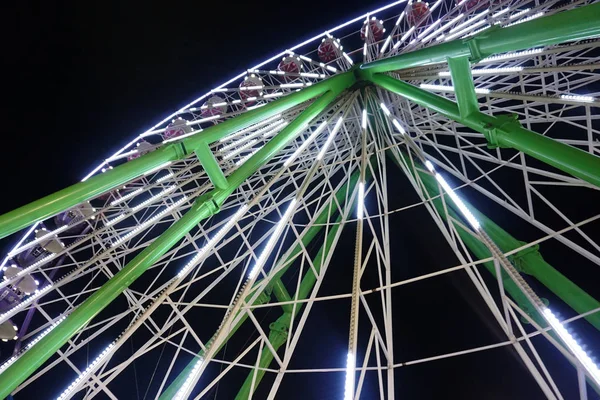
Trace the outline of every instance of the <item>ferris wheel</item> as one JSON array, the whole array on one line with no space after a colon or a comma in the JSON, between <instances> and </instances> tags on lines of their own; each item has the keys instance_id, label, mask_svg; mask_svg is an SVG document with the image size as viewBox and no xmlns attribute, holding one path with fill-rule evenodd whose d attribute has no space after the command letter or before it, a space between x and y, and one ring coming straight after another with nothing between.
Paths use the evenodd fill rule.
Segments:
<instances>
[{"instance_id":1,"label":"ferris wheel","mask_svg":"<svg viewBox=\"0 0 600 400\"><path fill-rule=\"evenodd\" d=\"M141 133L74 185L0 216L0 238L15 234L18 242L3 260L0 287L0 398L127 398L134 391L152 399L249 398L292 398L399 398L407 371L478 354L480 360L500 348L511 348L516 356L509 368L522 368L534 393L550 399L595 398L600 392L600 369L592 354L600 352L600 305L596 283L580 278L600 267L600 74L600 5L591 1L412 0L395 2L346 22L253 66ZM484 344L471 334L471 326L438 323L435 334L465 332L460 346L438 351L436 346L408 349L402 331L414 329L398 296L418 292L407 307L413 308L430 294L417 288L425 282L459 274L465 277L477 303L493 321L501 339ZM431 227L431 238L418 238L431 253L446 251L448 264L426 270L404 263L411 226L401 226L405 214ZM321 396L315 394L315 382L331 391ZM62 388L39 396L40 386ZM343 286L343 291L331 292L331 281ZM403 181L406 187L401 196L393 190ZM424 307L420 312L436 315L437 310Z\"/></svg>"}]
</instances>

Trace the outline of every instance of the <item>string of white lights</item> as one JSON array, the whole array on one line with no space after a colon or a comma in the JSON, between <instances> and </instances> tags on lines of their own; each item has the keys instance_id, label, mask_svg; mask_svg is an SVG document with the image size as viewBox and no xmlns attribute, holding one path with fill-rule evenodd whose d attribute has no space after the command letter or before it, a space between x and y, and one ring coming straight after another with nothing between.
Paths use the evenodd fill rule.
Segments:
<instances>
[{"instance_id":1,"label":"string of white lights","mask_svg":"<svg viewBox=\"0 0 600 400\"><path fill-rule=\"evenodd\" d=\"M184 195L183 197L160 212L151 218L138 225L131 231L124 235L120 237L115 241L110 244L110 247L114 247L126 241L161 218L166 214L170 212L187 200L187 196Z\"/></svg>"}]
</instances>

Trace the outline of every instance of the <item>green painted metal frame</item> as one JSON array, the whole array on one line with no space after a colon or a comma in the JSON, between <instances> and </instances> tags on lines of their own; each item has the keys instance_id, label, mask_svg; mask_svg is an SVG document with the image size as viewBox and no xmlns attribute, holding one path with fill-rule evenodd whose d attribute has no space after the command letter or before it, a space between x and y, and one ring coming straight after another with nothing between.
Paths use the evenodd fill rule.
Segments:
<instances>
[{"instance_id":1,"label":"green painted metal frame","mask_svg":"<svg viewBox=\"0 0 600 400\"><path fill-rule=\"evenodd\" d=\"M141 176L145 173L168 162L182 159L197 150L226 136L251 125L276 115L302 103L329 92L348 87L356 80L351 73L344 73L276 100L260 108L249 111L239 116L222 122L177 142L166 145L155 151L71 186L4 214L0 216L0 239L20 230L36 222L43 220L68 209L80 203L94 198L102 194L119 187L131 180Z\"/></svg>"},{"instance_id":2,"label":"green painted metal frame","mask_svg":"<svg viewBox=\"0 0 600 400\"><path fill-rule=\"evenodd\" d=\"M492 28L470 39L453 41L391 58L361 65L350 72L341 74L209 128L197 134L168 145L132 161L0 216L0 238L120 186L169 161L180 160L195 151L215 187L211 192L197 199L191 209L93 295L84 302L64 321L0 375L0 397L6 396L155 262L201 220L217 212L220 206L231 193L284 146L344 90L348 88L357 80L372 82L425 107L429 108L484 134L490 145L514 148L595 185L600 187L600 158L522 128L514 118L488 116L478 111L468 64L497 53L590 38L600 35L600 4L594 4L506 28ZM322 96L230 176L226 180L207 145L234 132L271 117L317 96ZM386 72L448 61L458 100L458 104L382 74ZM555 293L578 311L588 309L593 299L586 299L579 288L542 261L534 252L532 256L522 253L523 272L530 272L547 286L565 285ZM493 238L501 244L504 237L506 246L511 247L513 238L492 223L484 221L497 236ZM278 278L271 288L276 296L286 299L289 295ZM485 254L472 243L474 253L479 256ZM578 299L573 302L573 292ZM598 321L591 322L597 327Z\"/></svg>"},{"instance_id":3,"label":"green painted metal frame","mask_svg":"<svg viewBox=\"0 0 600 400\"><path fill-rule=\"evenodd\" d=\"M223 189L217 188L198 198L188 212L161 235L97 291L76 308L69 316L4 371L0 376L0 398L4 398L58 350L63 345L99 313L202 220L218 212L220 205L249 177L284 147L337 98L340 93L351 86L355 81L353 74L346 73L324 82L329 89L310 105L293 121L227 178L227 187ZM204 138L200 143L209 141ZM272 116L268 114L264 118Z\"/></svg>"}]
</instances>

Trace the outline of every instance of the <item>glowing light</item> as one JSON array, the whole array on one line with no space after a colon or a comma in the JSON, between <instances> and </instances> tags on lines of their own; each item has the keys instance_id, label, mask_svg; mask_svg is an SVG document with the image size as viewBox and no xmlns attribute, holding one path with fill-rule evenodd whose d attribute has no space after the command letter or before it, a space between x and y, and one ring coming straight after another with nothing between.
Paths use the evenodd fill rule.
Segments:
<instances>
[{"instance_id":1,"label":"glowing light","mask_svg":"<svg viewBox=\"0 0 600 400\"><path fill-rule=\"evenodd\" d=\"M480 21L468 26L465 28L448 36L446 36L444 40L447 41L451 40L457 37L464 35L474 29L486 23L488 21L484 20Z\"/></svg>"},{"instance_id":2,"label":"glowing light","mask_svg":"<svg viewBox=\"0 0 600 400\"><path fill-rule=\"evenodd\" d=\"M383 54L387 48L391 40L391 36L392 35L388 36L383 45L380 51L381 54Z\"/></svg>"},{"instance_id":3,"label":"glowing light","mask_svg":"<svg viewBox=\"0 0 600 400\"><path fill-rule=\"evenodd\" d=\"M329 136L322 149L318 155L317 158L318 161L322 160L327 150L334 138L341 126L343 121L343 117L340 117L336 123L333 130L331 131Z\"/></svg>"},{"instance_id":4,"label":"glowing light","mask_svg":"<svg viewBox=\"0 0 600 400\"><path fill-rule=\"evenodd\" d=\"M471 18L460 24L450 29L449 33L453 33L458 31L467 26L470 26L475 21L488 14L489 9L486 9L486 10L477 14Z\"/></svg>"},{"instance_id":5,"label":"glowing light","mask_svg":"<svg viewBox=\"0 0 600 400\"><path fill-rule=\"evenodd\" d=\"M564 326L556 317L549 308L545 308L543 311L545 318L554 330L575 356L581 363L585 369L595 382L596 384L600 384L600 370L598 367L584 350Z\"/></svg>"},{"instance_id":6,"label":"glowing light","mask_svg":"<svg viewBox=\"0 0 600 400\"><path fill-rule=\"evenodd\" d=\"M426 37L422 39L422 42L425 42L429 40L433 37L444 31L447 27L453 24L464 17L464 16L463 12L456 17L433 32Z\"/></svg>"},{"instance_id":7,"label":"glowing light","mask_svg":"<svg viewBox=\"0 0 600 400\"><path fill-rule=\"evenodd\" d=\"M519 17L525 14L531 10L531 8L527 8L523 10L511 15L509 18L509 20L511 20Z\"/></svg>"},{"instance_id":8,"label":"glowing light","mask_svg":"<svg viewBox=\"0 0 600 400\"><path fill-rule=\"evenodd\" d=\"M77 378L67 387L57 399L58 400L62 400L66 398L73 392L77 390L80 384L84 382L89 376L98 364L106 358L110 354L110 350L114 347L114 342L107 346L104 350L83 372L79 374Z\"/></svg>"},{"instance_id":9,"label":"glowing light","mask_svg":"<svg viewBox=\"0 0 600 400\"><path fill-rule=\"evenodd\" d=\"M487 57L481 60L479 63L483 63L488 62L503 60L515 58L519 58L532 55L538 54L544 51L541 47L537 49L534 49L517 52L509 53L493 56Z\"/></svg>"},{"instance_id":10,"label":"glowing light","mask_svg":"<svg viewBox=\"0 0 600 400\"><path fill-rule=\"evenodd\" d=\"M433 164L428 160L427 161L426 159L425 164L427 168L430 172L434 173L435 171Z\"/></svg>"},{"instance_id":11,"label":"glowing light","mask_svg":"<svg viewBox=\"0 0 600 400\"><path fill-rule=\"evenodd\" d=\"M504 27L508 27L513 26L515 25L530 21L540 17L544 15L546 13L542 12L539 12L535 14L517 21L509 24Z\"/></svg>"},{"instance_id":12,"label":"glowing light","mask_svg":"<svg viewBox=\"0 0 600 400\"><path fill-rule=\"evenodd\" d=\"M244 163L260 150L260 148L258 148L245 156L241 158L237 161L235 163L236 166L242 165Z\"/></svg>"},{"instance_id":13,"label":"glowing light","mask_svg":"<svg viewBox=\"0 0 600 400\"><path fill-rule=\"evenodd\" d=\"M229 218L227 223L221 227L217 233L210 239L207 242L189 262L182 268L177 275L178 278L185 276L197 263L201 258L217 244L238 221L241 216L247 211L248 207L247 205L243 205L236 213Z\"/></svg>"},{"instance_id":14,"label":"glowing light","mask_svg":"<svg viewBox=\"0 0 600 400\"><path fill-rule=\"evenodd\" d=\"M382 109L386 116L390 116L391 114L391 113L388 108L383 104L385 103L380 103L380 108Z\"/></svg>"},{"instance_id":15,"label":"glowing light","mask_svg":"<svg viewBox=\"0 0 600 400\"><path fill-rule=\"evenodd\" d=\"M172 192L176 189L176 186L170 186L148 199L137 205L132 208L132 211L135 212L147 205L163 197L163 196Z\"/></svg>"},{"instance_id":16,"label":"glowing light","mask_svg":"<svg viewBox=\"0 0 600 400\"><path fill-rule=\"evenodd\" d=\"M0 314L0 323L3 323L14 315L22 310L27 306L50 290L54 286L50 283L49 285L40 290L36 290L33 294L12 308L8 310L2 314Z\"/></svg>"},{"instance_id":17,"label":"glowing light","mask_svg":"<svg viewBox=\"0 0 600 400\"><path fill-rule=\"evenodd\" d=\"M463 215L475 230L480 230L480 225L478 221L468 208L466 206L462 200L447 183L443 176L438 173L435 173L435 177L438 182L453 201L459 209Z\"/></svg>"},{"instance_id":18,"label":"glowing light","mask_svg":"<svg viewBox=\"0 0 600 400\"><path fill-rule=\"evenodd\" d=\"M48 240L54 237L58 234L67 230L72 226L69 225L65 225L61 227L49 232L43 236L27 243L23 246L14 248L11 252L7 253L10 258L27 248L29 248L41 242L41 241Z\"/></svg>"},{"instance_id":19,"label":"glowing light","mask_svg":"<svg viewBox=\"0 0 600 400\"><path fill-rule=\"evenodd\" d=\"M120 237L114 242L109 245L113 247L118 245L124 242L138 233L142 230L161 218L166 214L174 209L187 200L187 196L183 196L183 197L154 216L141 224L137 225L133 230L124 235Z\"/></svg>"},{"instance_id":20,"label":"glowing light","mask_svg":"<svg viewBox=\"0 0 600 400\"><path fill-rule=\"evenodd\" d=\"M193 368L184 382L173 398L173 400L185 400L189 394L189 393L193 388L192 384L195 380L196 376L199 372L201 366L202 366L205 360L200 356L198 360L195 364Z\"/></svg>"},{"instance_id":21,"label":"glowing light","mask_svg":"<svg viewBox=\"0 0 600 400\"><path fill-rule=\"evenodd\" d=\"M417 35L417 39L420 39L425 36L441 23L441 19L438 19L432 24L420 33Z\"/></svg>"},{"instance_id":22,"label":"glowing light","mask_svg":"<svg viewBox=\"0 0 600 400\"><path fill-rule=\"evenodd\" d=\"M231 158L245 150L249 148L258 142L258 139L252 139L247 142L243 145L228 153L223 156L223 159L226 160Z\"/></svg>"},{"instance_id":23,"label":"glowing light","mask_svg":"<svg viewBox=\"0 0 600 400\"><path fill-rule=\"evenodd\" d=\"M510 11L510 7L508 7L492 15L492 18L496 18Z\"/></svg>"},{"instance_id":24,"label":"glowing light","mask_svg":"<svg viewBox=\"0 0 600 400\"><path fill-rule=\"evenodd\" d=\"M277 225L274 231L271 235L265 247L258 258L255 264L248 274L248 279L251 280L255 278L263 267L267 259L278 240L280 235L285 227L292 212L294 211L296 203L296 199L292 199L281 219Z\"/></svg>"},{"instance_id":25,"label":"glowing light","mask_svg":"<svg viewBox=\"0 0 600 400\"><path fill-rule=\"evenodd\" d=\"M144 188L139 188L111 202L110 205L113 206L125 201L143 192L144 190Z\"/></svg>"},{"instance_id":26,"label":"glowing light","mask_svg":"<svg viewBox=\"0 0 600 400\"><path fill-rule=\"evenodd\" d=\"M364 210L364 203L365 189L364 184L365 183L361 182L359 184L359 188L357 202L357 219L361 219L363 218Z\"/></svg>"},{"instance_id":27,"label":"glowing light","mask_svg":"<svg viewBox=\"0 0 600 400\"><path fill-rule=\"evenodd\" d=\"M263 96L263 98L267 99L270 98L278 97L284 95L284 93L282 92L275 92Z\"/></svg>"},{"instance_id":28,"label":"glowing light","mask_svg":"<svg viewBox=\"0 0 600 400\"><path fill-rule=\"evenodd\" d=\"M343 52L343 55L348 62L352 65L354 64L352 60L348 55L347 53Z\"/></svg>"},{"instance_id":29,"label":"glowing light","mask_svg":"<svg viewBox=\"0 0 600 400\"><path fill-rule=\"evenodd\" d=\"M474 69L471 71L473 75L480 75L497 74L501 74L515 72L519 72L523 70L523 67L519 66L514 67L506 67L496 68ZM451 75L449 71L443 71L438 73L438 76L443 77L450 77Z\"/></svg>"},{"instance_id":30,"label":"glowing light","mask_svg":"<svg viewBox=\"0 0 600 400\"><path fill-rule=\"evenodd\" d=\"M595 98L591 96L573 95L560 95L561 99L577 101L584 102L594 102Z\"/></svg>"},{"instance_id":31,"label":"glowing light","mask_svg":"<svg viewBox=\"0 0 600 400\"><path fill-rule=\"evenodd\" d=\"M397 49L410 35L415 30L415 26L414 26L410 28L400 39L393 47L395 49Z\"/></svg>"},{"instance_id":32,"label":"glowing light","mask_svg":"<svg viewBox=\"0 0 600 400\"><path fill-rule=\"evenodd\" d=\"M174 173L171 172L161 177L156 180L157 183L160 183L174 176Z\"/></svg>"},{"instance_id":33,"label":"glowing light","mask_svg":"<svg viewBox=\"0 0 600 400\"><path fill-rule=\"evenodd\" d=\"M346 367L346 371L344 391L344 400L353 400L354 396L354 388L355 362L355 358L353 354L349 352L347 356Z\"/></svg>"},{"instance_id":34,"label":"glowing light","mask_svg":"<svg viewBox=\"0 0 600 400\"><path fill-rule=\"evenodd\" d=\"M366 109L363 109L362 112L362 129L366 129L367 127L367 114Z\"/></svg>"},{"instance_id":35,"label":"glowing light","mask_svg":"<svg viewBox=\"0 0 600 400\"><path fill-rule=\"evenodd\" d=\"M34 339L25 346L20 352L20 353L10 358L0 366L0 374L7 368L15 362L21 355L32 347L55 328L59 324L66 318L66 316L62 316L54 322Z\"/></svg>"},{"instance_id":36,"label":"glowing light","mask_svg":"<svg viewBox=\"0 0 600 400\"><path fill-rule=\"evenodd\" d=\"M320 133L324 130L327 125L327 121L323 121L319 126L309 137L309 138L304 141L301 146L297 148L295 152L284 162L284 166L287 167L296 159L301 152L305 150Z\"/></svg>"},{"instance_id":37,"label":"glowing light","mask_svg":"<svg viewBox=\"0 0 600 400\"><path fill-rule=\"evenodd\" d=\"M393 119L392 123L401 134L406 134L406 132L405 130L396 119Z\"/></svg>"},{"instance_id":38,"label":"glowing light","mask_svg":"<svg viewBox=\"0 0 600 400\"><path fill-rule=\"evenodd\" d=\"M432 90L443 91L453 92L455 90L453 86L440 85L426 84L421 84L420 87L424 89L428 89ZM486 88L475 88L475 93L482 94L488 94L492 91Z\"/></svg>"}]
</instances>

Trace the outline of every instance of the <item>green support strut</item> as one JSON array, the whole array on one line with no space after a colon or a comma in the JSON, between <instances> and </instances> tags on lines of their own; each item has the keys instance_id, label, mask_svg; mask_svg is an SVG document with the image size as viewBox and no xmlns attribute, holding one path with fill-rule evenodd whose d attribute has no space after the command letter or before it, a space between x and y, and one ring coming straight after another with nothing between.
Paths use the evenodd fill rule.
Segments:
<instances>
[{"instance_id":1,"label":"green support strut","mask_svg":"<svg viewBox=\"0 0 600 400\"><path fill-rule=\"evenodd\" d=\"M4 398L28 377L74 335L88 323L194 227L201 221L219 210L220 205L250 176L290 142L295 137L344 90L354 83L353 74L343 74L330 81L329 90L313 103L228 178L228 189L216 189L198 198L188 212L168 229L98 290L81 304L60 324L26 352L0 375L0 398Z\"/></svg>"},{"instance_id":2,"label":"green support strut","mask_svg":"<svg viewBox=\"0 0 600 400\"><path fill-rule=\"evenodd\" d=\"M515 51L536 47L553 45L569 41L589 39L600 35L600 3L593 4L539 18L513 26L504 28L493 27L471 38L455 40L411 52L361 65L360 70L367 74L386 72L444 62L449 58L456 58L468 56L473 63L491 55L504 52Z\"/></svg>"},{"instance_id":3,"label":"green support strut","mask_svg":"<svg viewBox=\"0 0 600 400\"><path fill-rule=\"evenodd\" d=\"M229 119L182 140L178 142L166 145L157 150L109 170L104 173L96 175L83 182L78 183L47 196L0 216L0 239L20 230L36 222L43 220L118 187L169 161L175 161L183 158L205 145L216 141L234 132L271 117L325 93L337 93L354 83L355 79L352 73L346 72L283 97L255 110L248 111L234 118Z\"/></svg>"},{"instance_id":4,"label":"green support strut","mask_svg":"<svg viewBox=\"0 0 600 400\"><path fill-rule=\"evenodd\" d=\"M505 115L497 117L487 115L477 111L473 111L466 117L461 116L458 105L452 101L386 75L374 74L370 79L374 83L392 92L402 96L420 105L431 109L441 114L483 134L492 148L497 146L513 148L594 185L600 188L600 157L541 135L532 131L523 128L513 116Z\"/></svg>"}]
</instances>

